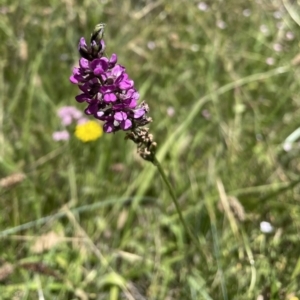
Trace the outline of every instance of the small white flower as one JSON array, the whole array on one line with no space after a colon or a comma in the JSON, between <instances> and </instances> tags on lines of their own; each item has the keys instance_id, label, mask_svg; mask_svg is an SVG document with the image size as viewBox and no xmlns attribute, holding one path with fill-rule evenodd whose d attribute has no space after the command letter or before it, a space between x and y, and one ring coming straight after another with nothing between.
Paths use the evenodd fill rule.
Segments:
<instances>
[{"instance_id":1,"label":"small white flower","mask_svg":"<svg viewBox=\"0 0 300 300\"><path fill-rule=\"evenodd\" d=\"M270 57L269 56L266 60L266 63L269 65L274 65L275 61L274 58Z\"/></svg>"},{"instance_id":2,"label":"small white flower","mask_svg":"<svg viewBox=\"0 0 300 300\"><path fill-rule=\"evenodd\" d=\"M149 41L147 44L147 46L150 50L154 50L156 47L156 43L153 41Z\"/></svg>"},{"instance_id":3,"label":"small white flower","mask_svg":"<svg viewBox=\"0 0 300 300\"><path fill-rule=\"evenodd\" d=\"M60 55L60 60L62 61L66 61L70 58L69 54L65 53L64 53Z\"/></svg>"},{"instance_id":4,"label":"small white flower","mask_svg":"<svg viewBox=\"0 0 300 300\"><path fill-rule=\"evenodd\" d=\"M162 20L164 20L167 16L167 12L165 11L161 11L159 14L159 18Z\"/></svg>"},{"instance_id":5,"label":"small white flower","mask_svg":"<svg viewBox=\"0 0 300 300\"><path fill-rule=\"evenodd\" d=\"M258 141L262 141L263 139L263 138L262 134L258 133L256 135L256 140Z\"/></svg>"},{"instance_id":6,"label":"small white flower","mask_svg":"<svg viewBox=\"0 0 300 300\"><path fill-rule=\"evenodd\" d=\"M284 27L284 23L282 22L278 22L277 21L276 26L278 29L283 29Z\"/></svg>"},{"instance_id":7,"label":"small white flower","mask_svg":"<svg viewBox=\"0 0 300 300\"><path fill-rule=\"evenodd\" d=\"M288 142L285 142L283 145L283 149L287 152L289 152L292 148L292 143Z\"/></svg>"},{"instance_id":8,"label":"small white flower","mask_svg":"<svg viewBox=\"0 0 300 300\"><path fill-rule=\"evenodd\" d=\"M191 45L190 49L194 52L198 52L200 48L200 46L196 44L192 44L194 45Z\"/></svg>"},{"instance_id":9,"label":"small white flower","mask_svg":"<svg viewBox=\"0 0 300 300\"><path fill-rule=\"evenodd\" d=\"M294 35L293 32L289 31L287 32L286 33L286 38L289 40L293 40L294 39Z\"/></svg>"},{"instance_id":10,"label":"small white flower","mask_svg":"<svg viewBox=\"0 0 300 300\"><path fill-rule=\"evenodd\" d=\"M249 9L245 9L243 10L243 14L245 17L249 17L251 14L251 10Z\"/></svg>"},{"instance_id":11,"label":"small white flower","mask_svg":"<svg viewBox=\"0 0 300 300\"><path fill-rule=\"evenodd\" d=\"M270 32L269 31L268 27L264 24L263 23L260 27L260 31L264 34L266 35Z\"/></svg>"},{"instance_id":12,"label":"small white flower","mask_svg":"<svg viewBox=\"0 0 300 300\"><path fill-rule=\"evenodd\" d=\"M269 222L263 221L260 224L260 228L261 232L266 233L270 233L272 232L274 228L273 227Z\"/></svg>"},{"instance_id":13,"label":"small white flower","mask_svg":"<svg viewBox=\"0 0 300 300\"><path fill-rule=\"evenodd\" d=\"M211 117L211 115L209 111L210 110L204 109L201 113L204 118L206 119L210 119Z\"/></svg>"},{"instance_id":14,"label":"small white flower","mask_svg":"<svg viewBox=\"0 0 300 300\"><path fill-rule=\"evenodd\" d=\"M208 5L204 2L200 2L198 5L198 9L202 11L206 11L208 9Z\"/></svg>"},{"instance_id":15,"label":"small white flower","mask_svg":"<svg viewBox=\"0 0 300 300\"><path fill-rule=\"evenodd\" d=\"M167 108L167 112L168 116L172 117L173 116L175 115L175 111L174 107L171 107L171 106Z\"/></svg>"},{"instance_id":16,"label":"small white flower","mask_svg":"<svg viewBox=\"0 0 300 300\"><path fill-rule=\"evenodd\" d=\"M222 20L218 20L217 22L217 26L221 29L225 29L227 26L227 24Z\"/></svg>"},{"instance_id":17,"label":"small white flower","mask_svg":"<svg viewBox=\"0 0 300 300\"><path fill-rule=\"evenodd\" d=\"M281 52L283 48L281 44L277 43L276 42L273 46L273 49L277 52Z\"/></svg>"},{"instance_id":18,"label":"small white flower","mask_svg":"<svg viewBox=\"0 0 300 300\"><path fill-rule=\"evenodd\" d=\"M278 11L275 11L273 14L274 18L279 19L283 18L282 17L282 12Z\"/></svg>"}]
</instances>

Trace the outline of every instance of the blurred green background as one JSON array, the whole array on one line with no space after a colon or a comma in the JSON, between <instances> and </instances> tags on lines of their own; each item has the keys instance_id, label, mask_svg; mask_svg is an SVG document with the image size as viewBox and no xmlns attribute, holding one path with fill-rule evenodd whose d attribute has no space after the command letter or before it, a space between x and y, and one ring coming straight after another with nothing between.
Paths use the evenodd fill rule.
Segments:
<instances>
[{"instance_id":1,"label":"blurred green background","mask_svg":"<svg viewBox=\"0 0 300 300\"><path fill-rule=\"evenodd\" d=\"M300 146L297 134L285 141L300 125L299 42L300 9L297 1L286 0L226 1L109 0L48 0L42 1L32 0L16 1L0 0L0 228L0 299L138 299L217 299L297 300L300 295L300 231L299 162ZM96 142L84 143L76 139L73 126L69 126L70 140L57 142L52 139L52 132L63 129L56 112L61 106L72 105L82 110L86 107L74 101L79 89L68 81L73 67L78 65L77 45L80 37L88 37L98 22L106 23L105 40L108 54L117 53L119 63L126 68L141 96L149 105L153 122L150 127L158 144L158 157L175 189L184 217L201 244L201 252L194 246L183 229L169 195L155 167L139 158L133 143L124 140L124 133L105 134Z\"/></svg>"}]
</instances>

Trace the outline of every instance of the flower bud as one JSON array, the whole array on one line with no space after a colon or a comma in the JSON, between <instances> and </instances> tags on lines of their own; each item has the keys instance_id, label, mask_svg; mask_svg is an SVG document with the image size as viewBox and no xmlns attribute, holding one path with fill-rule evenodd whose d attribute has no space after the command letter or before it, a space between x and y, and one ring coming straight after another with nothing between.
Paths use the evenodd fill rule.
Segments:
<instances>
[{"instance_id":1,"label":"flower bud","mask_svg":"<svg viewBox=\"0 0 300 300\"><path fill-rule=\"evenodd\" d=\"M106 25L107 24L101 23L95 26L94 30L91 35L91 43L95 42L98 46L99 45L101 40L103 39L104 33L104 29Z\"/></svg>"}]
</instances>

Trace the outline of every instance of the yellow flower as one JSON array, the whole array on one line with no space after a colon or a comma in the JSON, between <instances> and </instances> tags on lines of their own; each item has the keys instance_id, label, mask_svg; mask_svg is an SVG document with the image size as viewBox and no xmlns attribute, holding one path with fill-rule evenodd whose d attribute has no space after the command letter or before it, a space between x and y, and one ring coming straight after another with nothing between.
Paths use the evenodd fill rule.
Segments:
<instances>
[{"instance_id":1,"label":"yellow flower","mask_svg":"<svg viewBox=\"0 0 300 300\"><path fill-rule=\"evenodd\" d=\"M75 131L75 136L80 140L84 142L87 142L96 140L103 135L103 130L101 126L98 122L94 121L87 121L86 123L80 124L77 125Z\"/></svg>"}]
</instances>

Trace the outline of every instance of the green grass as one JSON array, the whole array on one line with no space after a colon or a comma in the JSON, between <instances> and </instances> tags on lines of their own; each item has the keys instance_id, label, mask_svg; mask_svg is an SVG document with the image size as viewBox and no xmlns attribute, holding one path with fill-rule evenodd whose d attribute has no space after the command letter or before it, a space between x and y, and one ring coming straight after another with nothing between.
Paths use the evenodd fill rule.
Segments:
<instances>
[{"instance_id":1,"label":"green grass","mask_svg":"<svg viewBox=\"0 0 300 300\"><path fill-rule=\"evenodd\" d=\"M300 210L299 145L296 140L291 151L285 152L282 146L285 139L299 127L300 101L300 80L299 63L293 59L299 54L298 32L300 23L300 10L287 1L207 1L210 9L201 12L196 1L113 1L35 0L15 1L1 0L0 5L0 178L7 178L15 173L25 173L25 178L15 185L0 188L0 299L169 299L240 300L247 299L284 300L300 298L300 258L299 254ZM81 36L88 37L98 22L106 23L105 39L108 54L117 53L119 63L125 66L144 100L148 102L153 122L150 127L158 144L158 156L175 190L184 218L200 242L200 251L193 243L181 224L170 196L156 168L138 157L135 146L120 133L103 135L97 142L83 144L73 134L69 142L54 142L51 133L62 128L56 113L61 106L72 105L84 110L74 99L79 90L68 81L73 66L78 64L77 42ZM260 231L260 221L269 221L275 230L267 235ZM282 51L276 52L273 47L276 43L282 45ZM172 117L166 113L170 106L176 111ZM227 28L221 29L216 25L223 20ZM285 35L291 31L296 38L289 40ZM242 15L245 9L252 11L249 17ZM282 11L280 19L273 17L276 11ZM274 58L274 65L267 65L266 60ZM262 32L261 25L267 26L268 34ZM41 249L45 240L53 243Z\"/></svg>"}]
</instances>

